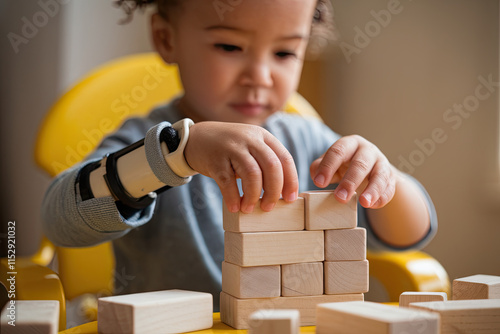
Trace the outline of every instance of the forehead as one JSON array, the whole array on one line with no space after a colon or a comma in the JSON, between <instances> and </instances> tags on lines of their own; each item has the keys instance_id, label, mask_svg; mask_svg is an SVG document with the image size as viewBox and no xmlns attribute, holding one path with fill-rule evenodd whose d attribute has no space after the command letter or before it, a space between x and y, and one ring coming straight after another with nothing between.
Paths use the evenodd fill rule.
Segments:
<instances>
[{"instance_id":1,"label":"forehead","mask_svg":"<svg viewBox=\"0 0 500 334\"><path fill-rule=\"evenodd\" d=\"M211 27L226 27L253 33L264 32L267 34L276 34L291 35L295 34L308 35L309 33L317 0L234 0L230 1L194 0L184 0L181 20L191 21L189 23L205 29Z\"/></svg>"}]
</instances>

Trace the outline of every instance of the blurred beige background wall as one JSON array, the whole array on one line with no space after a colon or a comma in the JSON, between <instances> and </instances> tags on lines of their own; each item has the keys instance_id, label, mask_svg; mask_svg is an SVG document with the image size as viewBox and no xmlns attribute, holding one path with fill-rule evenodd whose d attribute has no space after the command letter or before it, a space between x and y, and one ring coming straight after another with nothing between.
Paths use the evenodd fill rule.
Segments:
<instances>
[{"instance_id":1,"label":"blurred beige background wall","mask_svg":"<svg viewBox=\"0 0 500 334\"><path fill-rule=\"evenodd\" d=\"M323 96L324 116L329 124L341 134L358 133L378 145L394 165L411 174L424 184L433 199L439 217L439 231L436 237L425 249L442 263L452 278L480 273L500 275L500 249L499 116L499 2L495 0L400 0L333 0L336 21L340 39L325 63Z\"/></svg>"},{"instance_id":2,"label":"blurred beige background wall","mask_svg":"<svg viewBox=\"0 0 500 334\"><path fill-rule=\"evenodd\" d=\"M394 164L416 177L426 186L436 205L440 224L438 235L426 249L444 265L452 278L478 273L500 274L500 188L498 159L499 127L499 4L498 0L333 0L336 22L340 37L339 42L322 61L308 64L300 89L320 110L327 123L341 134L359 133L379 146ZM30 254L37 249L40 233L39 207L49 179L34 166L32 150L38 125L53 101L80 77L99 64L126 54L151 50L147 35L147 16L138 14L130 24L121 26L116 23L124 16L106 0L50 0L30 1L0 0L0 135L1 227L11 220L17 221L18 254ZM13 44L12 33L22 37Z\"/></svg>"}]
</instances>

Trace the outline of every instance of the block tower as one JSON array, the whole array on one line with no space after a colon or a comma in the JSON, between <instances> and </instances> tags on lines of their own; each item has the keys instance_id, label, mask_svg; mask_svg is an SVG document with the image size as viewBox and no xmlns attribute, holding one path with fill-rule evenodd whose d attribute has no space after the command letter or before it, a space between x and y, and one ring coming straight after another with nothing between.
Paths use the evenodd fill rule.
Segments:
<instances>
[{"instance_id":1,"label":"block tower","mask_svg":"<svg viewBox=\"0 0 500 334\"><path fill-rule=\"evenodd\" d=\"M316 305L322 303L349 301L362 301L368 289L368 262L366 258L366 231L362 228L357 228L357 200L355 196L346 204L339 203L334 197L333 191L314 191L302 193L294 203L286 203L281 199L271 213L261 211L259 202L252 214L232 213L224 208L223 226L225 231L225 260L222 265L222 291L220 297L221 321L237 329L247 329L250 314L259 309L296 309L300 311L301 325L314 325Z\"/></svg>"}]
</instances>

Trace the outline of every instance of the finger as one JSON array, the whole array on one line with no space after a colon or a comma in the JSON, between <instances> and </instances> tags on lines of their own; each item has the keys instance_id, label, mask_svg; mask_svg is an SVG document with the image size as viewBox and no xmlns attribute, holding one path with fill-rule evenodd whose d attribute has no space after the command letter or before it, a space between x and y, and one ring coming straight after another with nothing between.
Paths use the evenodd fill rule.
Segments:
<instances>
[{"instance_id":1,"label":"finger","mask_svg":"<svg viewBox=\"0 0 500 334\"><path fill-rule=\"evenodd\" d=\"M362 146L354 155L348 164L348 168L339 184L335 190L335 197L342 202L347 202L353 196L355 192L371 172L376 161L376 156L368 149Z\"/></svg>"},{"instance_id":2,"label":"finger","mask_svg":"<svg viewBox=\"0 0 500 334\"><path fill-rule=\"evenodd\" d=\"M362 193L359 198L359 201L362 206L368 208L372 207L372 205L378 201L380 197L386 190L391 180L391 172L389 163L377 162L374 166L368 178L367 185Z\"/></svg>"},{"instance_id":3,"label":"finger","mask_svg":"<svg viewBox=\"0 0 500 334\"><path fill-rule=\"evenodd\" d=\"M283 171L281 162L273 150L268 145L263 145L258 148L250 149L250 152L259 165L262 172L262 182L264 191L260 205L261 209L264 211L270 211L273 209L280 197L283 186Z\"/></svg>"},{"instance_id":4,"label":"finger","mask_svg":"<svg viewBox=\"0 0 500 334\"><path fill-rule=\"evenodd\" d=\"M296 200L298 196L299 184L297 170L293 157L290 153L274 136L271 136L265 140L265 141L269 146L275 153L279 160L281 165L283 178L283 182L282 189L280 189L282 195L285 201L292 202Z\"/></svg>"},{"instance_id":5,"label":"finger","mask_svg":"<svg viewBox=\"0 0 500 334\"><path fill-rule=\"evenodd\" d=\"M325 154L322 155L322 156L312 162L310 166L310 173L312 180L317 175L317 171L323 158Z\"/></svg>"},{"instance_id":6,"label":"finger","mask_svg":"<svg viewBox=\"0 0 500 334\"><path fill-rule=\"evenodd\" d=\"M240 206L240 210L245 213L251 213L260 197L262 190L262 173L261 168L253 156L247 152L246 154L235 157L231 159L231 163L235 172L241 179L243 195Z\"/></svg>"},{"instance_id":7,"label":"finger","mask_svg":"<svg viewBox=\"0 0 500 334\"><path fill-rule=\"evenodd\" d=\"M214 172L209 175L218 184L226 206L230 212L238 212L240 209L240 196L238 188L236 181L236 176L234 171L229 161L228 161L222 166L214 168Z\"/></svg>"},{"instance_id":8,"label":"finger","mask_svg":"<svg viewBox=\"0 0 500 334\"><path fill-rule=\"evenodd\" d=\"M393 170L388 162L386 163L389 164L389 168L383 166L383 172L378 173L376 177L375 175L376 180L372 183L370 179L370 183L363 193L361 197L366 197L365 193L369 194L369 196L373 196L369 207L362 204L360 198L360 202L363 206L368 207L375 209L383 207L391 201L395 194L396 186L396 178ZM375 177L370 177L372 179Z\"/></svg>"},{"instance_id":9,"label":"finger","mask_svg":"<svg viewBox=\"0 0 500 334\"><path fill-rule=\"evenodd\" d=\"M387 188L379 198L371 207L371 209L378 209L383 207L389 203L393 198L395 194L395 184L390 184Z\"/></svg>"},{"instance_id":10,"label":"finger","mask_svg":"<svg viewBox=\"0 0 500 334\"><path fill-rule=\"evenodd\" d=\"M332 177L329 182L329 184L332 184L339 183L346 171L348 166L346 164L342 164L337 170ZM320 164L322 158L319 158L312 163L310 167L310 174L313 179L314 179L314 175L316 175L316 171Z\"/></svg>"},{"instance_id":11,"label":"finger","mask_svg":"<svg viewBox=\"0 0 500 334\"><path fill-rule=\"evenodd\" d=\"M324 155L319 164L313 177L313 180L316 186L323 188L330 184L333 177L342 164L350 160L355 153L358 147L358 143L350 137L342 137L331 146Z\"/></svg>"}]
</instances>

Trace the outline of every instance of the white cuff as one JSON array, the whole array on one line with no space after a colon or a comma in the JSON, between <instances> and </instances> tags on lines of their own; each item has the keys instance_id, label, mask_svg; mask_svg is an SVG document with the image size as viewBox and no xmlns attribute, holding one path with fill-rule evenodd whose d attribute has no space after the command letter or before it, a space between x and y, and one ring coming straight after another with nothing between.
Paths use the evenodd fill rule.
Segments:
<instances>
[{"instance_id":1,"label":"white cuff","mask_svg":"<svg viewBox=\"0 0 500 334\"><path fill-rule=\"evenodd\" d=\"M181 177L188 177L199 173L190 167L185 158L184 153L185 148L189 138L189 129L194 123L190 118L186 118L173 124L172 126L178 133L180 137L180 142L177 148L174 152L169 152L167 145L164 142L161 144L162 152L167 163L171 170L176 174Z\"/></svg>"}]
</instances>

